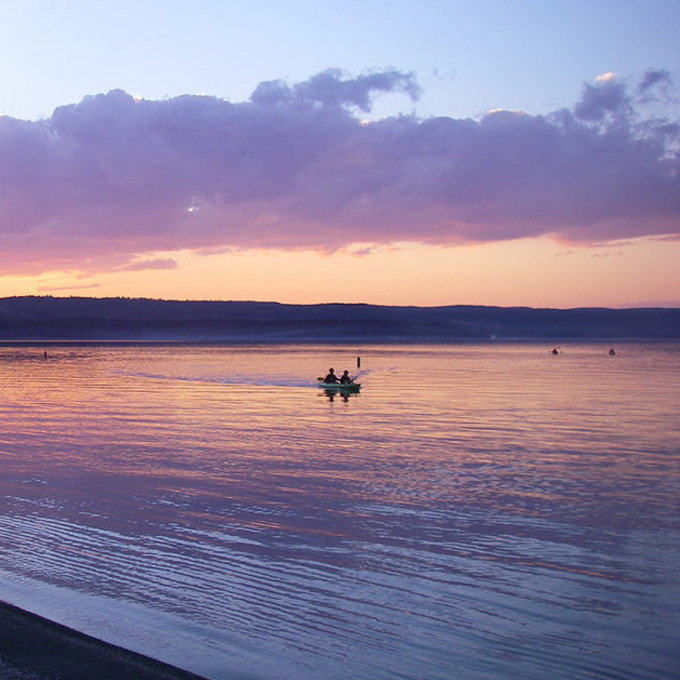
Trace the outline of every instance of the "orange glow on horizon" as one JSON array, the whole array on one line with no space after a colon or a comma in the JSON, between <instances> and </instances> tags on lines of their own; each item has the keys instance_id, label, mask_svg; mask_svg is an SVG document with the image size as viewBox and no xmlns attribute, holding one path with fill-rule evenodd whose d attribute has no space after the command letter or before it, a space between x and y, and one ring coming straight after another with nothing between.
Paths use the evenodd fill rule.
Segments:
<instances>
[{"instance_id":1,"label":"orange glow on horizon","mask_svg":"<svg viewBox=\"0 0 680 680\"><path fill-rule=\"evenodd\" d=\"M410 243L373 247L362 244L330 255L311 251L244 251L202 255L188 251L149 254L146 258L171 258L177 261L177 268L104 272L90 276L53 272L37 277L0 277L0 296L40 295L109 297L113 296L173 299L253 300L300 304L334 302L429 306L462 304L569 308L583 306L680 305L680 241L641 239L626 244L594 247L569 246L545 237L541 238L450 247L427 246Z\"/></svg>"}]
</instances>

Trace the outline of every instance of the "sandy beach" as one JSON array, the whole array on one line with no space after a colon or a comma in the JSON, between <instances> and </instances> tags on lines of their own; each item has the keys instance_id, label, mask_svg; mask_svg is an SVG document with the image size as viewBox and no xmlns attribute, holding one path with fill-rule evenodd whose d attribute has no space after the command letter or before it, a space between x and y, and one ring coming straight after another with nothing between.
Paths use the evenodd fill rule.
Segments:
<instances>
[{"instance_id":1,"label":"sandy beach","mask_svg":"<svg viewBox=\"0 0 680 680\"><path fill-rule=\"evenodd\" d=\"M0 680L118 680L122 679L139 680L205 680L198 676L144 656L98 640L0 601Z\"/></svg>"}]
</instances>

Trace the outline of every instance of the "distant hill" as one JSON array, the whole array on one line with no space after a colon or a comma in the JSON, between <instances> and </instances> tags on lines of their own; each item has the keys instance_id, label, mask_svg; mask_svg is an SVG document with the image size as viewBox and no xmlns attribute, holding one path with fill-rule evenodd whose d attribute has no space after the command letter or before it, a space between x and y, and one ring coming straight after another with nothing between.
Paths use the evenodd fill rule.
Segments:
<instances>
[{"instance_id":1,"label":"distant hill","mask_svg":"<svg viewBox=\"0 0 680 680\"><path fill-rule=\"evenodd\" d=\"M494 339L545 339L553 341L575 339L680 339L680 309L656 308L627 309L579 308L566 310L469 306L421 307L400 307L357 304L289 305L271 302L168 301L147 299L66 297L0 297L0 341L30 340L149 341L296 342L406 342L411 341L434 342Z\"/></svg>"}]
</instances>

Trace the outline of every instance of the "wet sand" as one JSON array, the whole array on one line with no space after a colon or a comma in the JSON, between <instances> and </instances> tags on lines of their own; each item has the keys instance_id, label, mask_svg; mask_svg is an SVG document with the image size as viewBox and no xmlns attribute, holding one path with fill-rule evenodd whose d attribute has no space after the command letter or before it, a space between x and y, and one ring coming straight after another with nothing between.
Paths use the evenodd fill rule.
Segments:
<instances>
[{"instance_id":1,"label":"wet sand","mask_svg":"<svg viewBox=\"0 0 680 680\"><path fill-rule=\"evenodd\" d=\"M0 680L206 680L201 677L136 653L114 646L55 623L0 601Z\"/></svg>"}]
</instances>

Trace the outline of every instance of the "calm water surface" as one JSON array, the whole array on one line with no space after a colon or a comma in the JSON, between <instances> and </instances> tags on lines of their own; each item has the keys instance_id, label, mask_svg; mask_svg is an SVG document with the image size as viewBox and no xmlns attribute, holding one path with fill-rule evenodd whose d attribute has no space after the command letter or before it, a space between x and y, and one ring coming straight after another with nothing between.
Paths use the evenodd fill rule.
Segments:
<instances>
[{"instance_id":1,"label":"calm water surface","mask_svg":"<svg viewBox=\"0 0 680 680\"><path fill-rule=\"evenodd\" d=\"M680 345L622 345L614 357L601 345L574 345L553 357L545 345L490 345L369 347L71 346L36 347L0 346L0 598L90 633L215 679L512 679L598 678L638 680L680 678L679 628L680 488ZM354 369L361 353L361 393L333 399L315 387L315 378L330 367Z\"/></svg>"}]
</instances>

